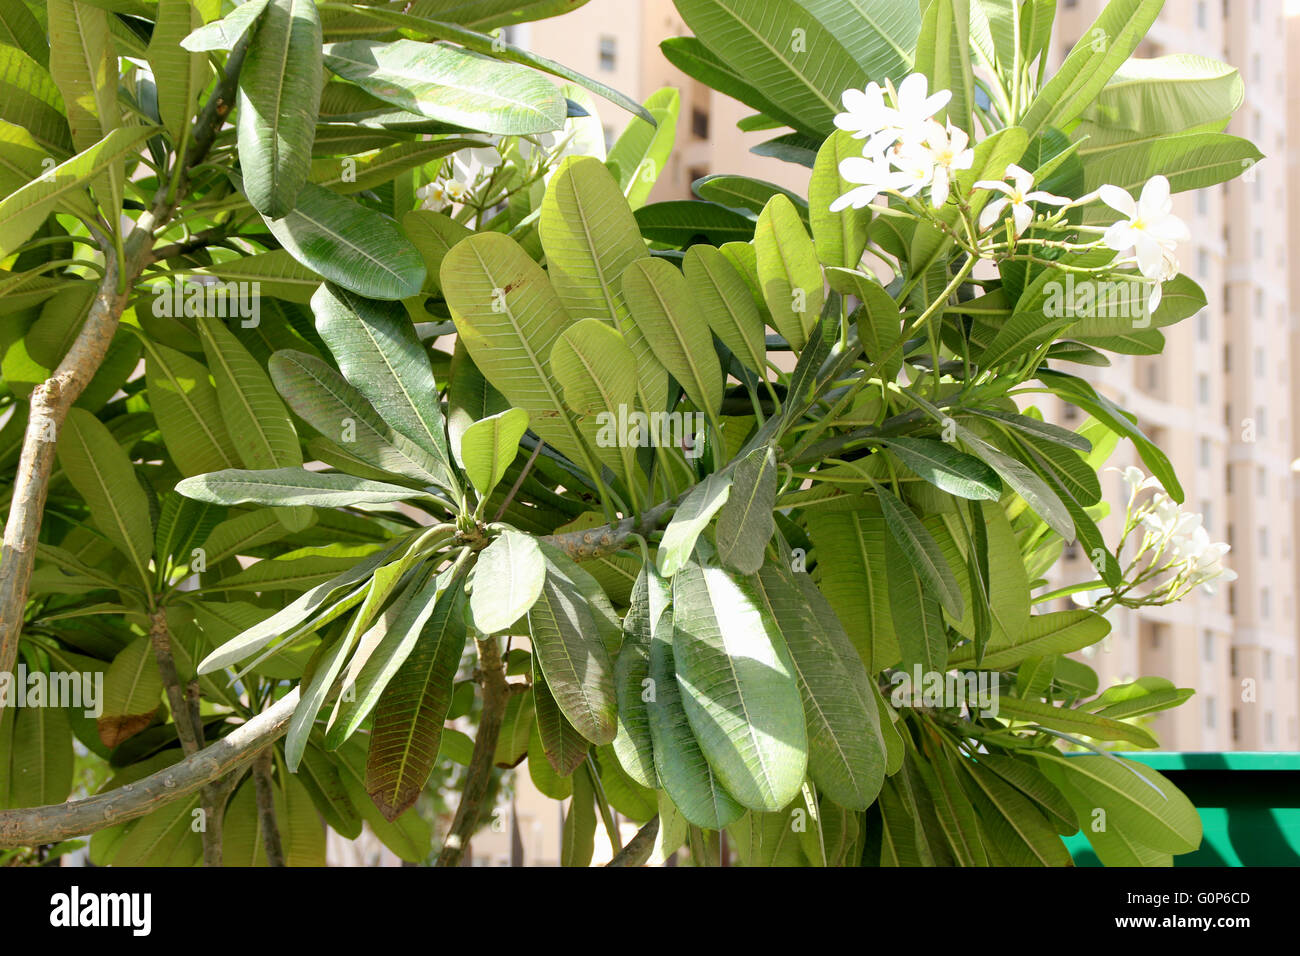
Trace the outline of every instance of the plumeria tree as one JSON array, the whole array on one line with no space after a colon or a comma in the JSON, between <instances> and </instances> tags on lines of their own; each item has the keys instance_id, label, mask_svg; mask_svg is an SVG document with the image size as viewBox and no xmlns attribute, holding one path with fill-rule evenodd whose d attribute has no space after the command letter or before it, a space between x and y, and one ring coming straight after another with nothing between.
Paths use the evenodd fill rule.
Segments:
<instances>
[{"instance_id":1,"label":"plumeria tree","mask_svg":"<svg viewBox=\"0 0 1300 956\"><path fill-rule=\"evenodd\" d=\"M9 514L0 569L0 671L103 674L103 710L1 704L0 845L39 860L86 833L97 863L320 863L325 826L354 837L364 823L403 858L457 865L504 782L523 779L565 806L564 863L587 865L602 827L623 866L685 854L703 866L729 852L746 865L1069 865L1063 838L1081 830L1106 864L1161 865L1200 843L1197 812L1165 777L1112 751L1159 743L1142 719L1192 694L1156 677L1109 689L1073 654L1105 638L1110 607L1167 603L1231 575L1183 499L1167 457L1076 368L1162 349L1161 330L1205 306L1204 293L1176 267L1186 234L1169 196L1231 179L1261 157L1252 144L1220 132L1243 96L1235 69L1200 58L1129 59L1159 12L1159 0L1114 0L1051 77L1045 68L1055 3L1038 0L889 0L872 6L814 0L675 0L693 35L662 44L672 64L756 110L740 127L777 131L755 151L807 168L807 195L739 175L705 176L691 200L647 201L672 148L680 100L668 89L640 104L489 32L574 3L382 4L53 1L9 4L0 49L23 96L2 101L0 240ZM1134 471L1120 539L1107 541L1098 473L1119 440L1133 443L1152 477ZM1098 577L1049 592L1045 579L1068 541L1085 548ZM1053 394L1088 414L1074 431L1048 421L1032 402ZM621 107L635 116L607 152L598 112ZM641 825L623 846L617 814Z\"/></svg>"}]
</instances>

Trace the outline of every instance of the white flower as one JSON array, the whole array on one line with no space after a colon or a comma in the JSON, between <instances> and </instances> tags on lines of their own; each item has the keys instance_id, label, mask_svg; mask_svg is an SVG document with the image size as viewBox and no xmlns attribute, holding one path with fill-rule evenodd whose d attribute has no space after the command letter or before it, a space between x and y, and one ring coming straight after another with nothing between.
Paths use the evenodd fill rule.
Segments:
<instances>
[{"instance_id":1,"label":"white flower","mask_svg":"<svg viewBox=\"0 0 1300 956\"><path fill-rule=\"evenodd\" d=\"M839 164L840 176L857 187L838 197L830 204L829 211L836 212L851 206L856 209L866 207L883 191L898 189L907 184L906 175L891 168L890 163L884 158L873 159L865 157L849 157Z\"/></svg>"},{"instance_id":2,"label":"white flower","mask_svg":"<svg viewBox=\"0 0 1300 956\"><path fill-rule=\"evenodd\" d=\"M937 168L931 153L920 143L904 146L890 156L890 160L898 170L899 192L904 196L915 196L926 186L931 184L934 179Z\"/></svg>"},{"instance_id":3,"label":"white flower","mask_svg":"<svg viewBox=\"0 0 1300 956\"><path fill-rule=\"evenodd\" d=\"M1144 527L1162 541L1168 539L1175 531L1182 516L1179 506L1173 499L1163 494L1159 494L1154 497L1151 510L1142 516L1141 523Z\"/></svg>"},{"instance_id":4,"label":"white flower","mask_svg":"<svg viewBox=\"0 0 1300 956\"><path fill-rule=\"evenodd\" d=\"M1134 466L1129 466L1121 471L1117 468L1108 468L1107 471L1119 472L1123 475L1123 480L1130 490L1130 495L1135 495L1150 488L1157 488L1163 491L1163 487L1158 479L1153 476L1148 476L1140 469Z\"/></svg>"},{"instance_id":5,"label":"white flower","mask_svg":"<svg viewBox=\"0 0 1300 956\"><path fill-rule=\"evenodd\" d=\"M1004 196L989 203L982 212L979 221L980 230L985 229L1001 217L1004 209L1010 204L1015 228L1015 235L1020 236L1033 219L1033 211L1028 203L1037 202L1058 206L1067 205L1071 200L1042 191L1030 191L1033 184L1033 174L1014 164L1009 164L1004 175L1013 177L1014 186L1004 182L983 180L975 183L975 187L1002 192Z\"/></svg>"},{"instance_id":6,"label":"white flower","mask_svg":"<svg viewBox=\"0 0 1300 956\"><path fill-rule=\"evenodd\" d=\"M1173 214L1169 182L1163 175L1153 176L1144 186L1140 198L1135 202L1127 191L1108 184L1099 189L1100 197L1105 203L1128 218L1116 222L1105 231L1103 244L1119 253L1134 249L1139 270L1145 277L1159 281L1171 276L1170 265L1176 275L1177 261L1172 256L1178 242L1190 239L1190 233L1185 223Z\"/></svg>"},{"instance_id":7,"label":"white flower","mask_svg":"<svg viewBox=\"0 0 1300 956\"><path fill-rule=\"evenodd\" d=\"M469 191L466 184L454 179L426 184L415 191L416 198L421 200L421 208L434 211L440 211L455 203L463 201Z\"/></svg>"},{"instance_id":8,"label":"white flower","mask_svg":"<svg viewBox=\"0 0 1300 956\"><path fill-rule=\"evenodd\" d=\"M862 90L848 89L841 95L845 111L834 118L835 125L858 139L866 139L862 155L871 158L879 158L891 144L911 144L924 139L926 123L951 100L951 91L939 90L932 94L928 94L928 80L923 74L915 73L905 78L896 90L889 88L895 106L887 105L883 89L873 81Z\"/></svg>"},{"instance_id":9,"label":"white flower","mask_svg":"<svg viewBox=\"0 0 1300 956\"><path fill-rule=\"evenodd\" d=\"M925 133L926 125L937 112L945 107L953 94L948 90L937 90L932 94L928 94L928 80L924 74L914 73L909 75L900 83L895 96L898 129L902 140L914 140L922 138Z\"/></svg>"},{"instance_id":10,"label":"white flower","mask_svg":"<svg viewBox=\"0 0 1300 956\"><path fill-rule=\"evenodd\" d=\"M923 148L932 164L931 179L931 199L933 207L938 208L946 203L952 183L958 170L969 169L973 163L973 149L968 148L969 138L965 131L950 125L942 126L931 119L926 125L926 140Z\"/></svg>"},{"instance_id":11,"label":"white flower","mask_svg":"<svg viewBox=\"0 0 1300 956\"><path fill-rule=\"evenodd\" d=\"M1091 608L1095 606L1097 600L1102 594L1106 592L1107 588L1100 588L1096 589L1077 592L1071 595L1071 599L1074 604L1083 608Z\"/></svg>"},{"instance_id":12,"label":"white flower","mask_svg":"<svg viewBox=\"0 0 1300 956\"><path fill-rule=\"evenodd\" d=\"M882 88L873 81L863 90L851 89L843 91L841 99L846 111L833 117L835 125L857 139L868 139L884 131L896 128L897 111L885 104Z\"/></svg>"}]
</instances>

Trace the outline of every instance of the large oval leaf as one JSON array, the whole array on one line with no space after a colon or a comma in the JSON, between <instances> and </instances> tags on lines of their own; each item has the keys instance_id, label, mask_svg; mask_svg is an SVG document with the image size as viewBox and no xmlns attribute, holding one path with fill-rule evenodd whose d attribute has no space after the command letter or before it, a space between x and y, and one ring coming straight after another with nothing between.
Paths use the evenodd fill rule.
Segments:
<instances>
[{"instance_id":1,"label":"large oval leaf","mask_svg":"<svg viewBox=\"0 0 1300 956\"><path fill-rule=\"evenodd\" d=\"M788 652L775 620L764 606L753 582L734 578L721 568L705 568L691 561L673 579L673 654L683 707L703 754L728 792L749 809L772 812L782 809L798 794L808 765L808 740L801 699Z\"/></svg>"}]
</instances>

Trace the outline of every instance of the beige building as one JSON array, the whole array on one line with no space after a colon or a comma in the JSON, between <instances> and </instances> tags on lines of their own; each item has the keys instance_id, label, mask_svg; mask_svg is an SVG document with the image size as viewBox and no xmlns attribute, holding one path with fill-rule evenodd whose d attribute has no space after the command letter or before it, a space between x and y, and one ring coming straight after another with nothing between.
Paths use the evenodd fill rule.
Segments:
<instances>
[{"instance_id":1,"label":"beige building","mask_svg":"<svg viewBox=\"0 0 1300 956\"><path fill-rule=\"evenodd\" d=\"M1300 77L1288 78L1288 53L1300 50L1300 0L1290 17L1283 0L1179 0L1167 3L1138 56L1185 52L1221 59L1238 67L1245 84L1245 102L1226 131L1252 139L1267 158L1229 184L1175 197L1176 211L1190 227L1194 239L1179 250L1182 269L1203 287L1209 304L1203 312L1165 331L1167 346L1159 356L1113 356L1110 368L1075 367L1113 400L1137 414L1142 428L1169 456L1186 491L1185 508L1202 513L1212 538L1233 544L1227 561L1240 578L1213 596L1199 592L1172 607L1112 612L1112 635L1085 656L1105 686L1143 675L1159 675L1198 692L1190 702L1152 721L1165 750L1300 750L1297 594L1300 589L1300 474L1291 468L1300 453L1300 386L1293 384L1292 363L1300 360L1300 321L1290 303L1300 303L1300 254L1291 273L1287 223L1300 220L1300 190L1287 192L1295 157L1287 151L1287 127L1300 129ZM670 0L593 0L569 15L511 29L510 41L541 51L642 100L663 85L677 87L683 96L675 150L651 200L688 197L692 180L711 173L738 173L806 192L808 171L750 153L750 147L779 133L740 133L735 125L750 109L693 81L668 63L657 46L662 39L688 33ZM519 830L528 863L558 861L559 821L555 806L534 792L525 773L516 777ZM1050 68L1054 68L1102 10L1105 0L1060 0ZM1102 526L1113 545L1127 493L1118 474L1106 472L1102 486L1114 513ZM510 863L510 833L504 832L475 840L477 862ZM1093 578L1086 556L1071 547L1053 573L1053 584ZM627 113L601 102L607 142L629 121ZM1079 423L1067 407L1051 401L1043 412L1064 424ZM1141 464L1127 442L1121 444L1110 465ZM603 832L598 832L597 862L610 856Z\"/></svg>"},{"instance_id":2,"label":"beige building","mask_svg":"<svg viewBox=\"0 0 1300 956\"><path fill-rule=\"evenodd\" d=\"M1168 2L1138 54L1148 58L1182 51L1217 58L1238 67L1245 85L1245 101L1226 131L1255 141L1266 158L1226 185L1175 196L1175 211L1188 225L1194 238L1178 250L1182 268L1204 288L1209 306L1199 314L1165 331L1167 345L1159 356L1112 357L1112 367L1085 372L1112 400L1138 414L1141 427L1169 455L1186 493L1185 508L1202 514L1212 538L1233 545L1227 562L1240 577L1213 597L1199 592L1172 607L1116 612L1112 634L1090 657L1104 684L1146 674L1159 675L1198 692L1188 703L1153 720L1153 727L1165 748L1181 750L1299 750L1296 595L1297 485L1291 466L1300 442L1296 387L1292 376L1297 324L1292 312L1287 212L1300 197L1288 197L1288 117L1300 118L1288 101L1288 24L1282 0L1235 2ZM1101 0L1067 0L1058 6L1056 63L1089 27L1104 4ZM1085 556L1075 551L1057 569L1062 580L1083 580L1090 570ZM1118 512L1127 496L1117 474L1103 475L1106 497ZM1111 463L1141 465L1126 442ZM1112 544L1120 531L1114 516L1102 527Z\"/></svg>"}]
</instances>

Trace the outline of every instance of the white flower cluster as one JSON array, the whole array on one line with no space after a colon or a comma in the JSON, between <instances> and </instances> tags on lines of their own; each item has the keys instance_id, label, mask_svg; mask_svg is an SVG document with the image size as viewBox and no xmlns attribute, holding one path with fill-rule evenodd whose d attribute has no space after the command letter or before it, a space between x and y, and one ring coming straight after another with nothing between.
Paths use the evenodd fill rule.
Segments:
<instances>
[{"instance_id":1,"label":"white flower cluster","mask_svg":"<svg viewBox=\"0 0 1300 956\"><path fill-rule=\"evenodd\" d=\"M1200 585L1209 595L1216 592L1219 581L1229 582L1237 579L1237 574L1222 563L1231 547L1225 542L1211 542L1201 514L1183 511L1179 504L1161 490L1146 505L1135 511L1131 510L1132 516L1146 531L1138 554L1151 553L1155 559L1167 553L1172 560L1162 569L1173 573L1187 591ZM1136 467L1130 466L1124 470L1124 480L1131 490L1134 500L1140 488L1160 487L1154 478L1148 478Z\"/></svg>"},{"instance_id":2,"label":"white flower cluster","mask_svg":"<svg viewBox=\"0 0 1300 956\"><path fill-rule=\"evenodd\" d=\"M894 105L886 103L886 91L873 81L863 90L846 90L842 97L846 112L837 115L834 123L857 139L866 139L861 156L845 159L839 166L841 176L856 187L831 203L831 212L849 207L862 208L872 203L881 192L895 192L910 198L929 185L932 205L937 208L946 203L956 171L972 167L974 150L967 148L969 136L961 129L934 121L933 116L951 100L951 92L943 89L929 96L927 78L921 74L911 74L894 90L890 84L887 92Z\"/></svg>"},{"instance_id":3,"label":"white flower cluster","mask_svg":"<svg viewBox=\"0 0 1300 956\"><path fill-rule=\"evenodd\" d=\"M442 211L453 205L464 203L473 193L474 184L485 174L502 165L502 157L496 145L463 150L456 155L449 170L445 170L433 181L416 189L416 196L421 202L421 208L436 211Z\"/></svg>"},{"instance_id":4,"label":"white flower cluster","mask_svg":"<svg viewBox=\"0 0 1300 956\"><path fill-rule=\"evenodd\" d=\"M931 205L937 209L946 203L959 170L971 169L975 155L966 132L948 122L942 125L933 118L951 99L951 90L929 91L926 76L914 72L902 80L896 90L888 80L884 88L872 81L864 90L850 89L841 94L845 110L833 119L838 128L865 142L860 157L845 158L839 165L840 176L854 187L830 203L830 212L869 206L884 192L912 198L929 186ZM1161 283L1178 273L1177 243L1191 238L1185 223L1173 214L1169 181L1157 174L1146 183L1137 202L1126 190L1110 184L1076 200L1033 189L1034 174L1010 163L1001 181L979 180L972 187L1002 193L984 207L977 223L981 233L1002 220L1009 209L1016 238L1020 236L1034 219L1031 202L1061 207L1084 205L1100 199L1125 217L1106 230L1101 244L1121 254L1131 249L1140 275L1154 283L1147 306L1154 312L1161 300Z\"/></svg>"},{"instance_id":5,"label":"white flower cluster","mask_svg":"<svg viewBox=\"0 0 1300 956\"><path fill-rule=\"evenodd\" d=\"M1090 608L1109 595L1124 606L1161 605L1177 601L1199 586L1208 594L1215 594L1220 583L1236 580L1237 574L1222 563L1231 546L1223 542L1213 542L1203 524L1203 515L1185 511L1166 493L1158 480L1147 476L1138 468L1130 465L1121 472L1130 492L1120 550L1131 534L1141 529L1142 536L1124 574L1126 585L1121 593L1127 595L1141 586L1141 593L1126 597L1102 587L1074 594L1073 602ZM1155 494L1139 503L1142 493L1155 488Z\"/></svg>"}]
</instances>

